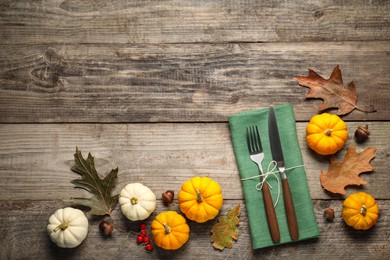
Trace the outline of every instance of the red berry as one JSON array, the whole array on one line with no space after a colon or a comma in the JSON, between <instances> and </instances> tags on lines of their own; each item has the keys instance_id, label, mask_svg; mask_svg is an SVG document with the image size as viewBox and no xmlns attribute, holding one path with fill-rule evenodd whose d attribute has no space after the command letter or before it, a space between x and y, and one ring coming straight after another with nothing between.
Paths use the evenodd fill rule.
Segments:
<instances>
[{"instance_id":1,"label":"red berry","mask_svg":"<svg viewBox=\"0 0 390 260\"><path fill-rule=\"evenodd\" d=\"M150 242L150 238L147 236L146 235L143 239L143 241L145 244L149 244Z\"/></svg>"},{"instance_id":2,"label":"red berry","mask_svg":"<svg viewBox=\"0 0 390 260\"><path fill-rule=\"evenodd\" d=\"M146 228L146 224L145 223L141 223L139 226L139 227L141 230L145 230Z\"/></svg>"},{"instance_id":3,"label":"red berry","mask_svg":"<svg viewBox=\"0 0 390 260\"><path fill-rule=\"evenodd\" d=\"M144 242L144 237L142 236L137 236L137 238L136 239L138 244L140 244Z\"/></svg>"},{"instance_id":4,"label":"red berry","mask_svg":"<svg viewBox=\"0 0 390 260\"><path fill-rule=\"evenodd\" d=\"M150 251L154 250L153 249L153 245L149 243L145 245L145 250Z\"/></svg>"},{"instance_id":5,"label":"red berry","mask_svg":"<svg viewBox=\"0 0 390 260\"><path fill-rule=\"evenodd\" d=\"M141 230L139 234L144 237L147 236L147 231L145 230Z\"/></svg>"}]
</instances>

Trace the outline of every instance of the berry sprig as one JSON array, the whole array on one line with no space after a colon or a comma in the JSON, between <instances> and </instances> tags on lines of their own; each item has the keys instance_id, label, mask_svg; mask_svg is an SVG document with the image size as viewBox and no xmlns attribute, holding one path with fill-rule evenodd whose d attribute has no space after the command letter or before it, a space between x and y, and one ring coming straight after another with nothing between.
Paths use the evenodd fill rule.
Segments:
<instances>
[{"instance_id":1,"label":"berry sprig","mask_svg":"<svg viewBox=\"0 0 390 260\"><path fill-rule=\"evenodd\" d=\"M147 227L145 223L141 223L139 226L140 230L136 239L137 243L141 245L141 244L144 245L144 249L149 252L150 252L153 250L153 246L150 242L150 238L147 233L146 228Z\"/></svg>"}]
</instances>

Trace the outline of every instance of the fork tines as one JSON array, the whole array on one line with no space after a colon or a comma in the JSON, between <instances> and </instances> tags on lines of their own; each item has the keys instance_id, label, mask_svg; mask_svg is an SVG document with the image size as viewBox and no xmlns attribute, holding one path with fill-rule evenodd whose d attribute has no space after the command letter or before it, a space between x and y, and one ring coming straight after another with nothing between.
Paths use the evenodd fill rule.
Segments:
<instances>
[{"instance_id":1,"label":"fork tines","mask_svg":"<svg viewBox=\"0 0 390 260\"><path fill-rule=\"evenodd\" d=\"M251 153L257 153L262 151L262 146L260 137L257 126L251 126L246 128L246 134L248 149L250 152Z\"/></svg>"}]
</instances>

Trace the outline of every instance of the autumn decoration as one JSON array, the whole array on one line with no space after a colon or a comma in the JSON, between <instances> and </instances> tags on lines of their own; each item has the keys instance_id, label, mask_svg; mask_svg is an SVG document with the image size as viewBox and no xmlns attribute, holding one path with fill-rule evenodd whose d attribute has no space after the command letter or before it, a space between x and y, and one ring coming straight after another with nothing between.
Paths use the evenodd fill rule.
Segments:
<instances>
[{"instance_id":1,"label":"autumn decoration","mask_svg":"<svg viewBox=\"0 0 390 260\"><path fill-rule=\"evenodd\" d=\"M361 185L366 183L359 175L374 169L370 162L376 155L376 147L369 147L358 153L355 146L349 146L341 163L333 156L344 147L348 138L347 125L339 116L348 114L355 109L364 112L374 112L373 107L362 104L357 105L357 93L354 82L344 85L340 69L337 64L328 80L322 77L310 68L308 76L300 76L294 77L301 86L309 88L305 98L318 98L323 100L319 107L320 114L313 116L306 127L306 141L309 148L321 155L331 155L329 168L326 172L322 171L320 175L320 181L323 188L334 194L346 194L345 187L349 185ZM138 221L148 219L156 208L156 196L151 189L140 183L129 183L122 190L120 194L113 194L115 183L117 179L118 168L112 170L104 176L99 175L95 167L94 158L90 153L85 159L77 148L74 155L75 163L71 170L82 177L72 181L76 188L87 190L92 196L87 198L72 198L71 201L77 205L86 206L90 215L107 217L99 223L99 228L104 236L110 236L115 224L111 213L119 202L122 213L131 221ZM177 250L187 243L190 237L190 228L185 217L198 223L203 223L217 217L223 205L222 188L218 182L208 177L195 176L183 183L177 197L180 210L183 215L175 211L167 211L159 213L151 223L151 237L148 236L145 223L140 224L140 231L136 240L139 245L144 245L145 250L149 252L153 250L152 239L157 246L166 250ZM53 242L62 247L76 247L84 240L88 232L88 219L81 210L69 208L59 210L50 217L47 230ZM342 204L342 217L346 224L358 230L367 230L376 224L379 216L379 208L375 200L371 195L364 192L349 195ZM219 217L217 222L211 228L211 242L214 249L222 250L233 247L233 242L239 238L238 228L240 221L241 208L239 204L232 208L224 215ZM357 142L362 142L368 138L369 133L368 126L357 128L354 136ZM173 190L167 190L160 196L167 207L173 202L175 194ZM331 222L335 217L335 211L331 208L324 210L324 218ZM337 109L337 115L322 112L329 109ZM108 216L111 220L107 221Z\"/></svg>"},{"instance_id":2,"label":"autumn decoration","mask_svg":"<svg viewBox=\"0 0 390 260\"><path fill-rule=\"evenodd\" d=\"M330 222L334 220L335 216L335 213L333 208L328 208L324 210L324 218L328 221Z\"/></svg>"},{"instance_id":3,"label":"autumn decoration","mask_svg":"<svg viewBox=\"0 0 390 260\"><path fill-rule=\"evenodd\" d=\"M113 224L105 220L102 220L99 224L99 228L104 236L110 236L113 230Z\"/></svg>"},{"instance_id":4,"label":"autumn decoration","mask_svg":"<svg viewBox=\"0 0 390 260\"><path fill-rule=\"evenodd\" d=\"M331 162L329 168L327 172L321 172L320 177L320 181L324 189L325 189L333 193L342 194L346 194L345 187L349 185L361 185L366 183L363 179L359 177L359 174L371 171L375 168L369 163L375 156L376 152L376 148L372 147L367 147L364 151L360 152L356 152L356 146L350 146L347 151L342 162L338 162L336 158L334 157L331 158Z\"/></svg>"},{"instance_id":5,"label":"autumn decoration","mask_svg":"<svg viewBox=\"0 0 390 260\"><path fill-rule=\"evenodd\" d=\"M202 177L196 176L185 182L184 182L178 195L178 199L181 211L191 220L202 223L215 218L223 204L222 190L219 183L207 177Z\"/></svg>"},{"instance_id":6,"label":"autumn decoration","mask_svg":"<svg viewBox=\"0 0 390 260\"><path fill-rule=\"evenodd\" d=\"M340 163L333 154L340 150L345 146L348 136L347 125L341 118L336 115L326 113L322 113L312 117L306 128L306 141L308 146L317 153L323 155L333 155L330 159L330 164L327 172L321 171L320 180L322 187L326 190L334 194L346 194L345 187L349 185L361 185L367 183L359 175L365 172L370 172L375 168L369 163L376 155L376 147L369 147L361 152L357 152L355 146L349 146L343 160ZM344 115L349 113L355 109L365 112L376 112L371 106L357 105L357 92L354 83L350 82L348 85L344 85L338 64L334 69L329 79L325 79L309 68L309 76L300 76L294 77L300 85L309 88L306 98L319 98L323 100L319 107L319 111L336 108L338 115ZM349 195L342 204L342 217L346 224L358 230L366 230L371 228L377 222L379 214L379 208L372 196L364 192ZM366 140L370 134L368 130L368 126L363 127L359 126L354 135L356 141L360 143ZM324 211L324 216L329 222L334 219L334 210L329 208Z\"/></svg>"},{"instance_id":7,"label":"autumn decoration","mask_svg":"<svg viewBox=\"0 0 390 260\"><path fill-rule=\"evenodd\" d=\"M356 130L355 131L354 135L355 139L358 143L361 143L367 140L370 134L370 131L368 129L368 125L364 125L366 126L358 126Z\"/></svg>"},{"instance_id":8,"label":"autumn decoration","mask_svg":"<svg viewBox=\"0 0 390 260\"><path fill-rule=\"evenodd\" d=\"M174 250L178 249L184 245L188 241L190 229L186 222L186 219L181 215L174 211L167 211L159 214L156 217L152 222L151 227L151 232L153 239L157 246L167 250Z\"/></svg>"},{"instance_id":9,"label":"autumn decoration","mask_svg":"<svg viewBox=\"0 0 390 260\"><path fill-rule=\"evenodd\" d=\"M146 229L147 229L147 224L143 222L142 221L139 225L139 229L140 229L139 233L137 234L136 241L138 245L143 245L145 251L149 252L153 251L154 247L151 243L151 238L150 238Z\"/></svg>"},{"instance_id":10,"label":"autumn decoration","mask_svg":"<svg viewBox=\"0 0 390 260\"><path fill-rule=\"evenodd\" d=\"M172 190L168 190L162 193L162 199L165 206L168 206L173 202L174 198L174 191Z\"/></svg>"},{"instance_id":11,"label":"autumn decoration","mask_svg":"<svg viewBox=\"0 0 390 260\"><path fill-rule=\"evenodd\" d=\"M227 215L219 217L218 223L214 224L211 230L212 235L211 240L213 243L214 248L218 249L222 251L225 248L232 248L233 244L233 240L237 240L239 236L238 228L239 222L239 218L241 209L240 208L240 204L239 204L233 208L229 211L228 211Z\"/></svg>"},{"instance_id":12,"label":"autumn decoration","mask_svg":"<svg viewBox=\"0 0 390 260\"><path fill-rule=\"evenodd\" d=\"M336 115L325 113L313 116L310 121L306 128L306 140L309 147L313 150L319 154L324 155L330 155L335 153L344 147L345 143L348 139L348 135L346 123L339 117Z\"/></svg>"},{"instance_id":13,"label":"autumn decoration","mask_svg":"<svg viewBox=\"0 0 390 260\"><path fill-rule=\"evenodd\" d=\"M72 171L77 173L83 178L73 180L72 182L76 188L80 188L85 190L92 194L92 197L88 198L72 198L71 201L76 204L88 207L89 209L88 214L99 216L108 215L110 216L118 201L119 194L111 195L117 178L118 168L114 169L103 178L100 178L95 168L94 158L89 152L87 159L83 158L81 151L76 148L76 153L74 154L75 162L75 166L72 167Z\"/></svg>"},{"instance_id":14,"label":"autumn decoration","mask_svg":"<svg viewBox=\"0 0 390 260\"><path fill-rule=\"evenodd\" d=\"M329 79L324 79L313 70L309 69L309 73L308 76L297 76L293 79L297 80L300 85L309 88L309 90L305 97L308 98L318 98L323 100L319 107L319 111L323 111L329 109L338 108L337 115L344 115L349 113L355 109L365 112L376 112L371 106L361 105L357 106L357 93L354 82L350 82L348 85L344 85L339 64L334 69Z\"/></svg>"},{"instance_id":15,"label":"autumn decoration","mask_svg":"<svg viewBox=\"0 0 390 260\"><path fill-rule=\"evenodd\" d=\"M342 205L342 217L346 224L358 230L367 230L375 225L379 217L379 208L373 196L364 192L359 192L350 195L345 199Z\"/></svg>"},{"instance_id":16,"label":"autumn decoration","mask_svg":"<svg viewBox=\"0 0 390 260\"><path fill-rule=\"evenodd\" d=\"M154 211L156 207L156 196L152 190L148 187L140 183L129 183L121 190L119 200L120 207L122 212L129 220L134 221L144 220L150 216Z\"/></svg>"},{"instance_id":17,"label":"autumn decoration","mask_svg":"<svg viewBox=\"0 0 390 260\"><path fill-rule=\"evenodd\" d=\"M87 237L89 226L88 220L83 211L70 207L66 207L57 210L54 214L50 216L47 227L47 231L52 241L58 246L62 248L73 248L79 246L84 240Z\"/></svg>"}]
</instances>

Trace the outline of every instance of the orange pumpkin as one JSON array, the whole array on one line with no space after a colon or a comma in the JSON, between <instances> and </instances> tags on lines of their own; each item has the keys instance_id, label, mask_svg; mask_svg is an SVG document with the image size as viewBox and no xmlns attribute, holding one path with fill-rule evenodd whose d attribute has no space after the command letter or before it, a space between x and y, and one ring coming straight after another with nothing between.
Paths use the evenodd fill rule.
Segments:
<instances>
[{"instance_id":1,"label":"orange pumpkin","mask_svg":"<svg viewBox=\"0 0 390 260\"><path fill-rule=\"evenodd\" d=\"M180 205L180 209L186 216L188 218L199 223L203 223L216 217L223 203L222 190L219 184L215 181L207 177L194 177L183 184L181 189L178 195L178 200Z\"/></svg>"},{"instance_id":2,"label":"orange pumpkin","mask_svg":"<svg viewBox=\"0 0 390 260\"><path fill-rule=\"evenodd\" d=\"M324 155L330 155L335 153L341 149L345 144L348 138L347 127L345 123L341 118L336 115L325 113L318 115L313 116L306 128L306 140L309 147L313 150L319 154Z\"/></svg>"},{"instance_id":3,"label":"orange pumpkin","mask_svg":"<svg viewBox=\"0 0 390 260\"><path fill-rule=\"evenodd\" d=\"M351 195L347 197L343 203L342 208L342 217L346 224L358 230L365 230L369 229L376 224L379 217L379 208L374 198L370 195L364 192L358 192Z\"/></svg>"},{"instance_id":4,"label":"orange pumpkin","mask_svg":"<svg viewBox=\"0 0 390 260\"><path fill-rule=\"evenodd\" d=\"M151 233L154 241L156 245L164 249L169 250L176 250L182 246L188 241L190 229L186 222L185 218L181 215L174 211L166 211L158 214L151 224Z\"/></svg>"}]
</instances>

